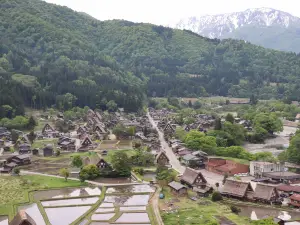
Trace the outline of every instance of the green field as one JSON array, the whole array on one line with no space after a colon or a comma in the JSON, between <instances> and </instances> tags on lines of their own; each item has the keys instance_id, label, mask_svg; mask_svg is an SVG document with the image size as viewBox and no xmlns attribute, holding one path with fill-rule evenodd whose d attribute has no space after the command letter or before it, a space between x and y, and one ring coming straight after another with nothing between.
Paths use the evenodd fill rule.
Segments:
<instances>
[{"instance_id":1,"label":"green field","mask_svg":"<svg viewBox=\"0 0 300 225\"><path fill-rule=\"evenodd\" d=\"M13 211L13 206L16 204L20 204L30 202L29 196L29 192L35 190L41 190L54 188L73 187L78 187L86 184L87 183L82 183L78 181L71 180L65 181L64 179L48 177L44 176L32 175L26 175L22 176L0 176L0 215L8 215L12 216L14 212Z\"/></svg>"},{"instance_id":2,"label":"green field","mask_svg":"<svg viewBox=\"0 0 300 225\"><path fill-rule=\"evenodd\" d=\"M223 216L233 221L238 225L250 225L250 218L241 217L231 212L230 208L226 205L221 204L213 202L208 198L202 198L196 201L193 201L186 197L182 197L178 198L171 194L169 188L164 188L165 199L160 200L160 208L167 208L165 202L168 202L172 199L179 199L179 202L174 203L174 210L169 211L161 212L162 217L165 225L169 225L176 224L180 225L203 224L212 225L219 224L214 216Z\"/></svg>"}]
</instances>

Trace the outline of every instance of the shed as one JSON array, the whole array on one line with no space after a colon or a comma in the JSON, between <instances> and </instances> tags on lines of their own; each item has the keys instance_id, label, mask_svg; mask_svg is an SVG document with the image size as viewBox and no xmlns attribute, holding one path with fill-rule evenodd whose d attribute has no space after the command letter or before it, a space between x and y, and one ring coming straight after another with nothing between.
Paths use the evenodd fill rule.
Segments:
<instances>
[{"instance_id":1,"label":"shed","mask_svg":"<svg viewBox=\"0 0 300 225\"><path fill-rule=\"evenodd\" d=\"M46 145L43 149L43 156L46 157L53 156L54 152L53 147L53 145L50 144Z\"/></svg>"},{"instance_id":2,"label":"shed","mask_svg":"<svg viewBox=\"0 0 300 225\"><path fill-rule=\"evenodd\" d=\"M171 189L172 193L176 194L177 195L185 195L187 192L187 188L183 185L182 184L175 181L173 181L168 184L168 185Z\"/></svg>"}]
</instances>

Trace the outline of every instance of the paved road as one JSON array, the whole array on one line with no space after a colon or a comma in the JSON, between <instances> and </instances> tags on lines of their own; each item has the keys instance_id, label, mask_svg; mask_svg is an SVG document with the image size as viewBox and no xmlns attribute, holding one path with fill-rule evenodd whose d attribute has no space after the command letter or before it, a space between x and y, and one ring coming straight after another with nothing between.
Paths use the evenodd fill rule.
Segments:
<instances>
[{"instance_id":1,"label":"paved road","mask_svg":"<svg viewBox=\"0 0 300 225\"><path fill-rule=\"evenodd\" d=\"M162 132L158 129L157 125L151 116L149 112L148 111L147 115L150 122L153 127L154 128L156 129L159 135L159 139L161 143L162 148L166 153L169 158L171 164L173 169L174 169L181 174L185 171L185 167L181 165L179 161L174 153L164 138L163 132Z\"/></svg>"}]
</instances>

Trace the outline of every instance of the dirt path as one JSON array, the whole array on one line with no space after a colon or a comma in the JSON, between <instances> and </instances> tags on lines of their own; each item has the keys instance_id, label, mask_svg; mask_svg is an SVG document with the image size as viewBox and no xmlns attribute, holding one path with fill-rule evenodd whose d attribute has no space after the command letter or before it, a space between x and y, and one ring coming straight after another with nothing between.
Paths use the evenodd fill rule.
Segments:
<instances>
[{"instance_id":1,"label":"dirt path","mask_svg":"<svg viewBox=\"0 0 300 225\"><path fill-rule=\"evenodd\" d=\"M183 174L185 167L181 165L179 161L176 156L172 150L169 146L167 142L165 141L163 133L159 130L155 122L151 116L149 112L148 111L147 115L150 122L152 126L152 127L156 129L159 135L159 139L161 143L162 148L166 153L170 161L170 163L172 166L172 168L181 174Z\"/></svg>"},{"instance_id":2,"label":"dirt path","mask_svg":"<svg viewBox=\"0 0 300 225\"><path fill-rule=\"evenodd\" d=\"M157 187L156 191L152 198L151 199L151 203L156 219L158 225L164 225L163 221L160 214L158 201L159 199L159 195L161 191L161 188L159 187Z\"/></svg>"}]
</instances>

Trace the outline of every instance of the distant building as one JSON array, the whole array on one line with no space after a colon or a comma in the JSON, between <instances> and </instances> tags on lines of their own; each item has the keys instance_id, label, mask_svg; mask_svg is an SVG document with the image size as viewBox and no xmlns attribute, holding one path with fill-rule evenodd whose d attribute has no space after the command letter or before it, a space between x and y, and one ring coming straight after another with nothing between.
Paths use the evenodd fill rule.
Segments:
<instances>
[{"instance_id":1,"label":"distant building","mask_svg":"<svg viewBox=\"0 0 300 225\"><path fill-rule=\"evenodd\" d=\"M19 151L19 154L29 154L31 151L31 145L26 143L22 144L21 143L18 147Z\"/></svg>"},{"instance_id":2,"label":"distant building","mask_svg":"<svg viewBox=\"0 0 300 225\"><path fill-rule=\"evenodd\" d=\"M268 172L279 172L284 171L284 165L279 163L261 162L255 161L251 161L250 164L250 175L256 177L262 177L263 173Z\"/></svg>"}]
</instances>

